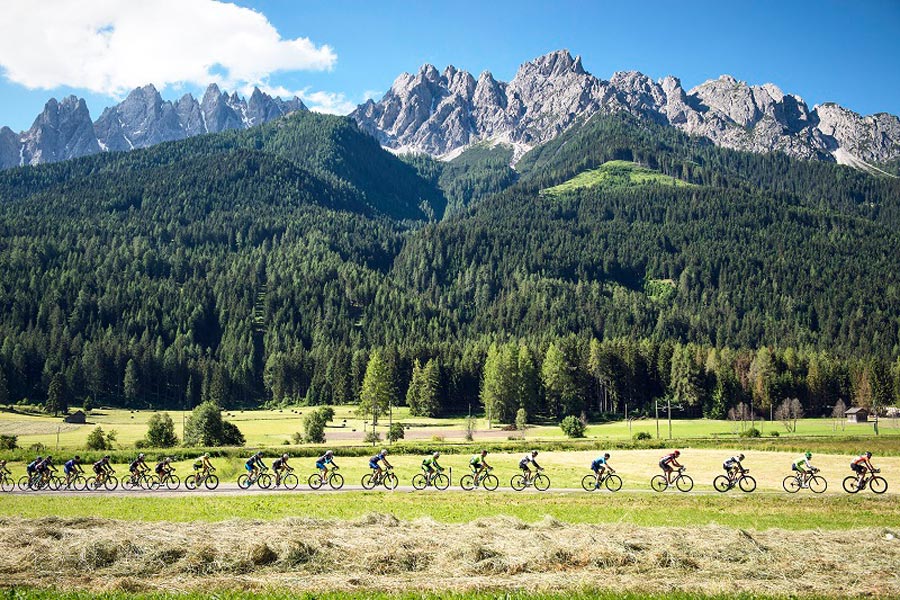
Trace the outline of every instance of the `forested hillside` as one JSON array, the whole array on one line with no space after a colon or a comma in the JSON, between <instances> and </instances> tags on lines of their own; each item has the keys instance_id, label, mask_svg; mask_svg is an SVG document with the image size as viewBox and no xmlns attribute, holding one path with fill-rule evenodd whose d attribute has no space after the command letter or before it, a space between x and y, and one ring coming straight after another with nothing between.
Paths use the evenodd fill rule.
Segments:
<instances>
[{"instance_id":1,"label":"forested hillside","mask_svg":"<svg viewBox=\"0 0 900 600\"><path fill-rule=\"evenodd\" d=\"M723 150L676 131L623 116L596 117L523 157L513 173L504 147L476 147L448 164L416 156L399 161L346 119L303 113L247 131L205 136L131 152L5 172L0 177L0 403L27 400L54 404L84 401L129 406L192 406L206 398L234 407L287 400L315 403L356 402L368 363L383 360L398 403L407 399L423 414L466 410L486 402L501 419L511 419L518 405L545 416L620 410L623 404L647 410L654 399L669 396L715 417L743 402L764 408L796 396L810 415L828 412L837 401L886 404L900 395L900 182L832 165ZM541 192L611 161L638 162L642 184L619 177L615 186L576 186Z\"/></svg>"}]
</instances>

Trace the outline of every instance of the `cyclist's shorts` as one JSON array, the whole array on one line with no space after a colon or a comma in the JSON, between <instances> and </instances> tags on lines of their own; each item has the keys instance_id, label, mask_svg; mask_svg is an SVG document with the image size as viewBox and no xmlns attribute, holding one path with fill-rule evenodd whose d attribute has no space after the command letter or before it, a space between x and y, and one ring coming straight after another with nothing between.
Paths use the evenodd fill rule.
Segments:
<instances>
[{"instance_id":1,"label":"cyclist's shorts","mask_svg":"<svg viewBox=\"0 0 900 600\"><path fill-rule=\"evenodd\" d=\"M251 464L247 463L246 465L245 463L245 467L247 471L251 471L253 470L253 466Z\"/></svg>"},{"instance_id":2,"label":"cyclist's shorts","mask_svg":"<svg viewBox=\"0 0 900 600\"><path fill-rule=\"evenodd\" d=\"M423 464L421 467L424 471L429 472L435 471L434 470L434 468L430 465Z\"/></svg>"},{"instance_id":3,"label":"cyclist's shorts","mask_svg":"<svg viewBox=\"0 0 900 600\"><path fill-rule=\"evenodd\" d=\"M792 464L792 471L800 471L800 470L796 464Z\"/></svg>"},{"instance_id":4,"label":"cyclist's shorts","mask_svg":"<svg viewBox=\"0 0 900 600\"><path fill-rule=\"evenodd\" d=\"M372 469L378 469L379 467L377 463L373 461L370 461L369 464L369 468Z\"/></svg>"},{"instance_id":5,"label":"cyclist's shorts","mask_svg":"<svg viewBox=\"0 0 900 600\"><path fill-rule=\"evenodd\" d=\"M729 471L732 469L733 465L730 464L726 462L727 463L723 463L723 468L725 471Z\"/></svg>"},{"instance_id":6,"label":"cyclist's shorts","mask_svg":"<svg viewBox=\"0 0 900 600\"><path fill-rule=\"evenodd\" d=\"M71 474L74 470L73 468L65 467L64 468L64 473L68 475L69 474Z\"/></svg>"},{"instance_id":7,"label":"cyclist's shorts","mask_svg":"<svg viewBox=\"0 0 900 600\"><path fill-rule=\"evenodd\" d=\"M667 464L665 460L661 460L659 463L659 467L665 471L669 471L673 468Z\"/></svg>"},{"instance_id":8,"label":"cyclist's shorts","mask_svg":"<svg viewBox=\"0 0 900 600\"><path fill-rule=\"evenodd\" d=\"M851 462L850 467L854 472L859 473L863 473L867 470L861 465L852 463Z\"/></svg>"},{"instance_id":9,"label":"cyclist's shorts","mask_svg":"<svg viewBox=\"0 0 900 600\"><path fill-rule=\"evenodd\" d=\"M600 472L602 467L604 466L598 463L592 463L590 468L593 472L598 473Z\"/></svg>"},{"instance_id":10,"label":"cyclist's shorts","mask_svg":"<svg viewBox=\"0 0 900 600\"><path fill-rule=\"evenodd\" d=\"M523 470L530 470L528 466L528 462L523 460L519 464L520 469Z\"/></svg>"},{"instance_id":11,"label":"cyclist's shorts","mask_svg":"<svg viewBox=\"0 0 900 600\"><path fill-rule=\"evenodd\" d=\"M93 467L93 471L98 475L100 475L102 472L103 471L101 467Z\"/></svg>"},{"instance_id":12,"label":"cyclist's shorts","mask_svg":"<svg viewBox=\"0 0 900 600\"><path fill-rule=\"evenodd\" d=\"M325 470L326 467L324 463L320 462L316 462L315 465L318 470Z\"/></svg>"},{"instance_id":13,"label":"cyclist's shorts","mask_svg":"<svg viewBox=\"0 0 900 600\"><path fill-rule=\"evenodd\" d=\"M193 469L196 471L198 471L202 469L202 466L200 465L195 465L197 464L193 465Z\"/></svg>"}]
</instances>

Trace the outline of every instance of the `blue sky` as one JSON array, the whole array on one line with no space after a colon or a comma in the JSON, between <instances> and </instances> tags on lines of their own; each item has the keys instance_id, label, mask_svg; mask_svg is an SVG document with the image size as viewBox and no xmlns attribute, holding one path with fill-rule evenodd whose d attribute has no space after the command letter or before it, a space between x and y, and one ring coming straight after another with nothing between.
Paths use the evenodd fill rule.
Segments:
<instances>
[{"instance_id":1,"label":"blue sky","mask_svg":"<svg viewBox=\"0 0 900 600\"><path fill-rule=\"evenodd\" d=\"M272 92L301 94L307 104L332 112L344 112L370 95L385 93L398 73L415 70L426 61L441 69L449 63L476 74L488 69L499 79L510 80L521 62L562 47L582 56L585 69L606 80L616 70L639 70L655 78L676 74L687 89L726 72L752 84L771 82L813 104L832 100L863 114L885 111L900 115L900 0L790 2L786 1L648 2L455 0L441 1L239 0L233 4L207 0L144 0L138 3L89 0L67 3L67 10L31 0L6 0L0 11L0 122L17 131L28 128L48 97L75 94L86 98L93 118L137 84L154 83L170 99L188 91L198 95L212 78L230 89L247 90L258 84Z\"/></svg>"}]
</instances>

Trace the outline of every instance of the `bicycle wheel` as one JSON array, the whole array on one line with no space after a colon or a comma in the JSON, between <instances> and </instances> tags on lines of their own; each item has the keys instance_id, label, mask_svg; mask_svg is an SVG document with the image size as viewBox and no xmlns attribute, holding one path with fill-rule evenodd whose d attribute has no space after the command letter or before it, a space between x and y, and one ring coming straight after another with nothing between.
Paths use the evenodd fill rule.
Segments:
<instances>
[{"instance_id":1,"label":"bicycle wheel","mask_svg":"<svg viewBox=\"0 0 900 600\"><path fill-rule=\"evenodd\" d=\"M60 478L56 476L52 476L47 483L47 487L52 491L58 491L63 484L63 482Z\"/></svg>"},{"instance_id":2,"label":"bicycle wheel","mask_svg":"<svg viewBox=\"0 0 900 600\"><path fill-rule=\"evenodd\" d=\"M316 490L320 488L323 483L321 475L317 473L314 473L309 476L308 480L308 484L311 489Z\"/></svg>"},{"instance_id":3,"label":"bicycle wheel","mask_svg":"<svg viewBox=\"0 0 900 600\"><path fill-rule=\"evenodd\" d=\"M473 490L475 486L474 476L470 474L467 474L461 477L460 484L461 488L467 491Z\"/></svg>"},{"instance_id":4,"label":"bicycle wheel","mask_svg":"<svg viewBox=\"0 0 900 600\"><path fill-rule=\"evenodd\" d=\"M170 474L166 479L165 483L166 487L169 491L173 491L177 490L180 486L181 481L179 477L175 474Z\"/></svg>"},{"instance_id":5,"label":"bicycle wheel","mask_svg":"<svg viewBox=\"0 0 900 600\"><path fill-rule=\"evenodd\" d=\"M668 487L668 482L666 477L662 475L657 475L650 479L652 480L650 482L651 487L654 491L661 492L665 491Z\"/></svg>"},{"instance_id":6,"label":"bicycle wheel","mask_svg":"<svg viewBox=\"0 0 900 600\"><path fill-rule=\"evenodd\" d=\"M885 478L878 476L874 476L869 483L869 486L872 491L877 494L882 494L886 492L888 488L888 484Z\"/></svg>"},{"instance_id":7,"label":"bicycle wheel","mask_svg":"<svg viewBox=\"0 0 900 600\"><path fill-rule=\"evenodd\" d=\"M362 477L361 482L362 487L367 490L373 489L375 485L374 478L371 474L367 474Z\"/></svg>"},{"instance_id":8,"label":"bicycle wheel","mask_svg":"<svg viewBox=\"0 0 900 600\"><path fill-rule=\"evenodd\" d=\"M273 479L271 475L267 473L262 473L258 478L256 482L258 486L262 489L266 489L270 488L273 482Z\"/></svg>"},{"instance_id":9,"label":"bicycle wheel","mask_svg":"<svg viewBox=\"0 0 900 600\"><path fill-rule=\"evenodd\" d=\"M437 489L442 491L447 489L450 484L450 478L442 473L437 473L432 479L432 485Z\"/></svg>"},{"instance_id":10,"label":"bicycle wheel","mask_svg":"<svg viewBox=\"0 0 900 600\"><path fill-rule=\"evenodd\" d=\"M756 480L752 476L746 475L739 479L738 484L741 490L746 493L750 493L756 490L757 484Z\"/></svg>"},{"instance_id":11,"label":"bicycle wheel","mask_svg":"<svg viewBox=\"0 0 900 600\"><path fill-rule=\"evenodd\" d=\"M550 478L546 475L540 473L535 476L533 484L535 488L539 491L545 491L549 489L550 485Z\"/></svg>"},{"instance_id":12,"label":"bicycle wheel","mask_svg":"<svg viewBox=\"0 0 900 600\"><path fill-rule=\"evenodd\" d=\"M193 474L186 477L184 481L185 488L190 491L196 490L197 484L197 477Z\"/></svg>"},{"instance_id":13,"label":"bicycle wheel","mask_svg":"<svg viewBox=\"0 0 900 600\"><path fill-rule=\"evenodd\" d=\"M118 479L113 475L109 475L104 482L104 486L107 491L114 491L118 486Z\"/></svg>"},{"instance_id":14,"label":"bicycle wheel","mask_svg":"<svg viewBox=\"0 0 900 600\"><path fill-rule=\"evenodd\" d=\"M428 483L427 479L424 474L420 473L412 477L412 484L413 488L419 491L423 490L427 487Z\"/></svg>"},{"instance_id":15,"label":"bicycle wheel","mask_svg":"<svg viewBox=\"0 0 900 600\"><path fill-rule=\"evenodd\" d=\"M211 491L216 489L219 484L219 477L213 474L210 474L205 477L204 484L206 489Z\"/></svg>"},{"instance_id":16,"label":"bicycle wheel","mask_svg":"<svg viewBox=\"0 0 900 600\"><path fill-rule=\"evenodd\" d=\"M827 487L827 481L823 477L816 475L811 477L809 484L809 488L813 493L820 494L826 491Z\"/></svg>"},{"instance_id":17,"label":"bicycle wheel","mask_svg":"<svg viewBox=\"0 0 900 600\"><path fill-rule=\"evenodd\" d=\"M161 482L159 478L155 476L147 476L143 484L145 489L153 491L157 491L161 486Z\"/></svg>"},{"instance_id":18,"label":"bicycle wheel","mask_svg":"<svg viewBox=\"0 0 900 600\"><path fill-rule=\"evenodd\" d=\"M391 490L395 489L399 483L398 478L395 474L391 472L386 474L382 479L382 483L386 489Z\"/></svg>"},{"instance_id":19,"label":"bicycle wheel","mask_svg":"<svg viewBox=\"0 0 900 600\"><path fill-rule=\"evenodd\" d=\"M510 482L510 486L516 491L522 491L526 486L526 482L525 477L521 474L516 474L511 478Z\"/></svg>"},{"instance_id":20,"label":"bicycle wheel","mask_svg":"<svg viewBox=\"0 0 900 600\"><path fill-rule=\"evenodd\" d=\"M714 478L713 485L714 489L719 492L723 493L728 491L731 487L731 483L728 477L724 475L720 475Z\"/></svg>"},{"instance_id":21,"label":"bicycle wheel","mask_svg":"<svg viewBox=\"0 0 900 600\"><path fill-rule=\"evenodd\" d=\"M9 492L13 491L15 487L15 483L13 480L6 477L2 477L4 478L0 478L0 489L3 492Z\"/></svg>"},{"instance_id":22,"label":"bicycle wheel","mask_svg":"<svg viewBox=\"0 0 900 600\"><path fill-rule=\"evenodd\" d=\"M18 486L20 491L26 491L31 490L30 479L27 475L23 475L18 482Z\"/></svg>"},{"instance_id":23,"label":"bicycle wheel","mask_svg":"<svg viewBox=\"0 0 900 600\"><path fill-rule=\"evenodd\" d=\"M86 479L86 484L85 489L89 491L93 491L97 489L98 484L97 483L97 479L95 476L91 476Z\"/></svg>"},{"instance_id":24,"label":"bicycle wheel","mask_svg":"<svg viewBox=\"0 0 900 600\"><path fill-rule=\"evenodd\" d=\"M287 473L282 479L282 485L286 488L284 489L293 490L297 488L299 484L299 480L297 476L292 473Z\"/></svg>"},{"instance_id":25,"label":"bicycle wheel","mask_svg":"<svg viewBox=\"0 0 900 600\"><path fill-rule=\"evenodd\" d=\"M124 491L130 491L141 488L140 480L134 480L131 476L125 477L121 480L121 486Z\"/></svg>"},{"instance_id":26,"label":"bicycle wheel","mask_svg":"<svg viewBox=\"0 0 900 600\"><path fill-rule=\"evenodd\" d=\"M842 486L845 492L853 494L858 492L858 478L855 476L848 476L842 481Z\"/></svg>"},{"instance_id":27,"label":"bicycle wheel","mask_svg":"<svg viewBox=\"0 0 900 600\"><path fill-rule=\"evenodd\" d=\"M623 483L621 477L615 474L613 474L608 476L605 480L605 485L607 489L611 492L617 492L622 489Z\"/></svg>"},{"instance_id":28,"label":"bicycle wheel","mask_svg":"<svg viewBox=\"0 0 900 600\"><path fill-rule=\"evenodd\" d=\"M499 485L499 480L496 476L492 474L487 474L484 478L481 483L484 488L489 491L495 491Z\"/></svg>"},{"instance_id":29,"label":"bicycle wheel","mask_svg":"<svg viewBox=\"0 0 900 600\"><path fill-rule=\"evenodd\" d=\"M581 485L584 490L589 492L598 489L597 478L595 475L585 475L582 480Z\"/></svg>"},{"instance_id":30,"label":"bicycle wheel","mask_svg":"<svg viewBox=\"0 0 900 600\"><path fill-rule=\"evenodd\" d=\"M73 479L72 484L72 488L76 491L84 491L88 489L88 483L86 478L82 475L78 475Z\"/></svg>"},{"instance_id":31,"label":"bicycle wheel","mask_svg":"<svg viewBox=\"0 0 900 600\"><path fill-rule=\"evenodd\" d=\"M783 481L783 489L789 493L797 493L801 488L801 482L796 476L790 475L785 477Z\"/></svg>"},{"instance_id":32,"label":"bicycle wheel","mask_svg":"<svg viewBox=\"0 0 900 600\"><path fill-rule=\"evenodd\" d=\"M239 489L246 490L252 485L249 475L245 474L240 475L237 480L237 484Z\"/></svg>"},{"instance_id":33,"label":"bicycle wheel","mask_svg":"<svg viewBox=\"0 0 900 600\"><path fill-rule=\"evenodd\" d=\"M690 492L694 485L693 479L690 476L682 474L676 480L676 488L682 492Z\"/></svg>"},{"instance_id":34,"label":"bicycle wheel","mask_svg":"<svg viewBox=\"0 0 900 600\"><path fill-rule=\"evenodd\" d=\"M332 489L337 490L342 488L344 484L344 477L338 473L332 473L329 479L329 484Z\"/></svg>"}]
</instances>

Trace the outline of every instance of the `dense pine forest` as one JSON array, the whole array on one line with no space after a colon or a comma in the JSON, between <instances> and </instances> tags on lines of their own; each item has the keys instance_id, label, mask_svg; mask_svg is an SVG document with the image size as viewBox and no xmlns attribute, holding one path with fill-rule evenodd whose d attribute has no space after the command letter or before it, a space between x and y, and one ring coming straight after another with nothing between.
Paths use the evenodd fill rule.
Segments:
<instances>
[{"instance_id":1,"label":"dense pine forest","mask_svg":"<svg viewBox=\"0 0 900 600\"><path fill-rule=\"evenodd\" d=\"M511 170L509 150L481 145L444 164L425 157L393 157L346 118L303 113L246 131L205 136L128 153L106 155L0 173L0 404L22 402L71 405L190 408L207 399L228 407L287 402L322 404L357 402L366 367L377 360L398 403L410 402L416 413L434 415L488 409L502 421L512 421L519 406L546 418L652 409L655 399L674 398L687 414L722 417L742 403L763 411L796 397L807 415L829 414L838 403L885 406L900 399L900 182L834 165L728 151L670 129L620 115L596 117L530 152ZM553 195L542 191L613 160L634 162L665 177L648 184L618 179Z\"/></svg>"}]
</instances>

